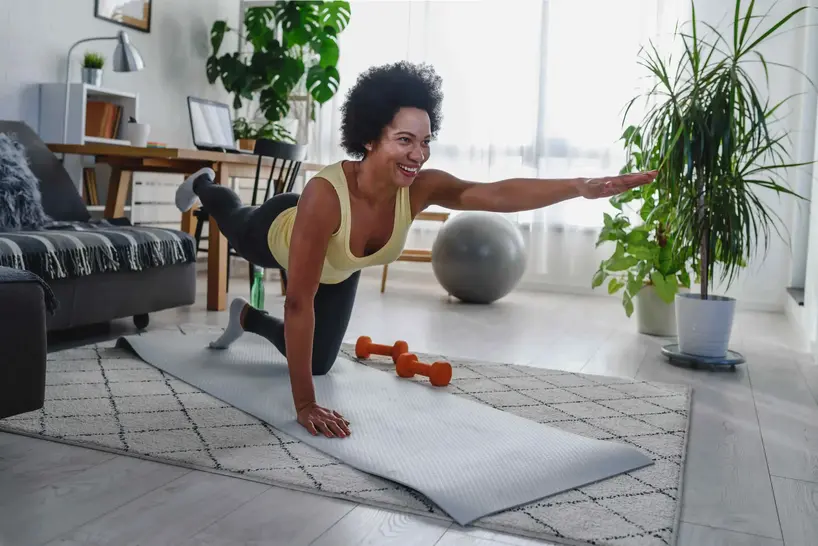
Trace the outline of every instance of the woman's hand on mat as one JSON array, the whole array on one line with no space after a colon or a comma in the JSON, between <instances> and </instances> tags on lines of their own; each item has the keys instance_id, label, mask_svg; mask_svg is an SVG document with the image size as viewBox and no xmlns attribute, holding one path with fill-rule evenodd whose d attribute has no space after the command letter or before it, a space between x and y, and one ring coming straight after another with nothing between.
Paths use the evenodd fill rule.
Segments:
<instances>
[{"instance_id":1,"label":"woman's hand on mat","mask_svg":"<svg viewBox=\"0 0 818 546\"><path fill-rule=\"evenodd\" d=\"M338 437L343 438L350 435L349 423L342 415L335 411L324 408L314 403L298 410L297 417L298 422L314 435L323 434L328 437Z\"/></svg>"},{"instance_id":2,"label":"woman's hand on mat","mask_svg":"<svg viewBox=\"0 0 818 546\"><path fill-rule=\"evenodd\" d=\"M581 196L587 199L594 199L611 197L637 187L653 182L659 171L649 171L608 177L583 179L578 186L578 190Z\"/></svg>"}]
</instances>

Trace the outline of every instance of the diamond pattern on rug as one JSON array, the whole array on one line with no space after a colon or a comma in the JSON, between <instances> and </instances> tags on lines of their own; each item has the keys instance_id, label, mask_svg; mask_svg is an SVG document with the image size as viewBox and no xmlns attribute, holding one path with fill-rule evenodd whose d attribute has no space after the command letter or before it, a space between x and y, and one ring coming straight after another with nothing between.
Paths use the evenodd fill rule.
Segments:
<instances>
[{"instance_id":1,"label":"diamond pattern on rug","mask_svg":"<svg viewBox=\"0 0 818 546\"><path fill-rule=\"evenodd\" d=\"M45 406L42 410L0 420L0 428L131 454L205 470L212 469L273 484L321 493L381 507L447 518L446 514L422 495L406 487L357 470L188 385L145 363L127 350L115 348L113 341L49 354ZM514 365L453 359L453 380L446 389L452 394L586 437L629 443L653 457L653 465L477 520L473 525L497 531L574 544L651 546L671 544L678 525L678 501L683 469L691 393L688 387ZM394 374L394 366L389 358L356 359L352 345L343 345L342 357ZM180 325L179 332L212 332L215 337L221 330L199 325ZM425 362L444 359L437 355L417 354ZM407 380L424 382L420 376Z\"/></svg>"}]
</instances>

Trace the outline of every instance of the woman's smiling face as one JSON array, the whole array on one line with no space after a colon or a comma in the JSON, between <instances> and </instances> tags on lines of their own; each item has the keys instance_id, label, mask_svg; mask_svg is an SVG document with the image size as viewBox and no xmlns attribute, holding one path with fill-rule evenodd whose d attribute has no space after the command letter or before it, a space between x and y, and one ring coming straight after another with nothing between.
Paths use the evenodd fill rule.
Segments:
<instances>
[{"instance_id":1,"label":"woman's smiling face","mask_svg":"<svg viewBox=\"0 0 818 546\"><path fill-rule=\"evenodd\" d=\"M377 166L378 172L389 173L395 185L402 187L410 186L425 162L429 159L430 152L431 126L429 115L425 110L405 107L400 109L389 124L385 127L379 140L367 145L367 161Z\"/></svg>"}]
</instances>

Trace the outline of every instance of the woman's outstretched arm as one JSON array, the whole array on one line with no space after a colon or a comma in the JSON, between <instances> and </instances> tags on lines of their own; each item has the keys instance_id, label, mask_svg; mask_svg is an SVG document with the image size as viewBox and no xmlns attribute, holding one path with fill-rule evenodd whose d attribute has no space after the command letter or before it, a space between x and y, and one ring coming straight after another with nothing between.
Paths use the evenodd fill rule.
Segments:
<instances>
[{"instance_id":1,"label":"woman's outstretched arm","mask_svg":"<svg viewBox=\"0 0 818 546\"><path fill-rule=\"evenodd\" d=\"M636 187L652 182L658 173L654 171L599 178L540 179L528 178L513 178L487 183L471 182L460 179L444 171L429 169L421 172L416 183L422 210L432 204L455 210L478 210L496 212L517 212L542 208L563 201L579 197L590 199L610 197Z\"/></svg>"}]
</instances>

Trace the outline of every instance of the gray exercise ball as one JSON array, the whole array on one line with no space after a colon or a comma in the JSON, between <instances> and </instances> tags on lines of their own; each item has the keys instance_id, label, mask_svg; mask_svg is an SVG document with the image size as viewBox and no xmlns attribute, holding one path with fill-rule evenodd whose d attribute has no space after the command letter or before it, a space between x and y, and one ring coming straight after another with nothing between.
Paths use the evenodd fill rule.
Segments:
<instances>
[{"instance_id":1,"label":"gray exercise ball","mask_svg":"<svg viewBox=\"0 0 818 546\"><path fill-rule=\"evenodd\" d=\"M441 286L451 295L467 303L491 303L505 296L515 288L525 271L527 258L524 240L518 228L501 214L485 212L463 212L453 216L444 223L432 246L432 264L434 273Z\"/></svg>"}]
</instances>

